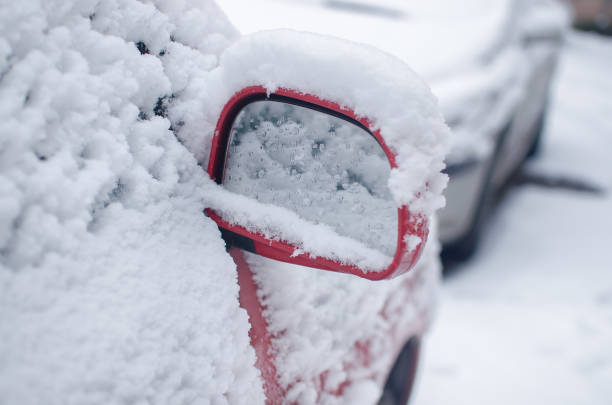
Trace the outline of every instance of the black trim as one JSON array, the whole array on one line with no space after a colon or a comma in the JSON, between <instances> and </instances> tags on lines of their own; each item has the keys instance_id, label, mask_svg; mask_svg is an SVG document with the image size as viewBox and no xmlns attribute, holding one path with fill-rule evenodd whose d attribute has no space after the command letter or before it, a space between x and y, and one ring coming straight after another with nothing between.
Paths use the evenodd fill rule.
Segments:
<instances>
[{"instance_id":1,"label":"black trim","mask_svg":"<svg viewBox=\"0 0 612 405\"><path fill-rule=\"evenodd\" d=\"M238 115L247 105L259 101L274 101L299 106L330 115L350 123L362 129L372 136L384 151L384 148L378 139L372 133L369 128L364 125L360 122L344 114L320 105L282 95L274 94L257 93L244 98L240 102L235 104L228 115L227 120L230 124L227 128L228 133L221 138L226 140L219 143L219 154L224 157L223 164L219 165L215 168L214 179L218 184L222 184L224 176L225 166L225 162L227 159L227 152L233 126Z\"/></svg>"},{"instance_id":2,"label":"black trim","mask_svg":"<svg viewBox=\"0 0 612 405\"><path fill-rule=\"evenodd\" d=\"M406 17L406 15L403 11L393 8L369 4L358 3L348 0L327 0L323 5L329 8L362 14L371 15L395 19L401 19Z\"/></svg>"},{"instance_id":3,"label":"black trim","mask_svg":"<svg viewBox=\"0 0 612 405\"><path fill-rule=\"evenodd\" d=\"M226 248L229 249L229 247L237 247L252 253L257 253L255 247L253 240L247 237L238 234L223 228L219 227L222 237L226 243Z\"/></svg>"},{"instance_id":4,"label":"black trim","mask_svg":"<svg viewBox=\"0 0 612 405\"><path fill-rule=\"evenodd\" d=\"M296 105L317 111L330 115L337 117L353 124L363 129L372 135L376 139L368 128L358 121L342 113L328 108L320 105L297 99L287 96L275 94L271 94L270 97L265 97L266 100L282 102L289 104Z\"/></svg>"},{"instance_id":5,"label":"black trim","mask_svg":"<svg viewBox=\"0 0 612 405\"><path fill-rule=\"evenodd\" d=\"M454 176L461 173L473 168L482 162L475 159L471 159L464 161L449 165L442 171L450 176Z\"/></svg>"},{"instance_id":6,"label":"black trim","mask_svg":"<svg viewBox=\"0 0 612 405\"><path fill-rule=\"evenodd\" d=\"M222 131L227 128L228 133L220 138L225 141L220 142L218 146L220 155L224 157L223 164L216 166L214 174L213 172L215 183L221 184L223 179L223 175L225 168L225 163L227 156L227 150L229 142L229 136L234 124L235 119L245 106L253 102L266 99L265 94L255 94L241 99L240 101L233 105L232 109L228 114L226 121L232 124L228 126L223 126L221 129ZM220 136L223 134L217 134Z\"/></svg>"},{"instance_id":7,"label":"black trim","mask_svg":"<svg viewBox=\"0 0 612 405\"><path fill-rule=\"evenodd\" d=\"M399 353L393 366L388 376L380 399L377 405L406 405L410 398L417 370L420 347L420 341L418 337L413 337L406 343Z\"/></svg>"}]
</instances>

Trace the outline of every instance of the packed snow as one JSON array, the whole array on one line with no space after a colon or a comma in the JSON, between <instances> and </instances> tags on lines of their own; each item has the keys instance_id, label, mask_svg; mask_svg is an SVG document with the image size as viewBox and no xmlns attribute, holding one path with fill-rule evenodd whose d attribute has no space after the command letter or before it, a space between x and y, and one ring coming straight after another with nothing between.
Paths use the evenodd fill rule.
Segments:
<instances>
[{"instance_id":1,"label":"packed snow","mask_svg":"<svg viewBox=\"0 0 612 405\"><path fill-rule=\"evenodd\" d=\"M248 335L249 324L246 312L239 307L235 267L213 222L202 215L205 197L204 186L210 182L192 153L176 139L171 126L187 141L193 132L212 131L216 120L207 121L202 114L209 91L200 88L196 99L190 91L196 76L204 77L217 65L219 53L238 36L212 1L51 1L1 2L0 7L0 404L80 404L189 403L242 404L264 403L263 390Z\"/></svg>"},{"instance_id":2,"label":"packed snow","mask_svg":"<svg viewBox=\"0 0 612 405\"><path fill-rule=\"evenodd\" d=\"M415 404L521 404L608 405L612 396L612 274L609 256L612 224L612 165L609 160L612 149L611 93L612 39L573 32L568 38L553 92L541 155L526 168L526 172L557 178L572 179L602 193L586 193L568 189L526 185L512 189L491 223L475 260L456 271L444 284L439 315L426 344Z\"/></svg>"},{"instance_id":3,"label":"packed snow","mask_svg":"<svg viewBox=\"0 0 612 405\"><path fill-rule=\"evenodd\" d=\"M229 192L221 188L207 199L214 211L231 224L238 224L271 240L280 240L291 243L295 247L293 254L307 253L312 257L323 257L346 264L354 265L367 272L378 272L384 270L392 262L392 257L359 241L349 237L341 235L329 225L310 222L290 209L277 205L264 203L237 193Z\"/></svg>"},{"instance_id":4,"label":"packed snow","mask_svg":"<svg viewBox=\"0 0 612 405\"><path fill-rule=\"evenodd\" d=\"M264 313L270 324L270 330L274 335L272 344L275 354L275 365L279 375L281 387L286 390L288 403L337 405L341 404L368 405L376 403L379 398L388 373L401 347L409 338L422 335L428 326L438 297L440 267L438 261L439 247L434 230L421 259L410 273L393 279L374 282L345 274L326 272L270 261L264 258L249 254L247 258L254 272L254 276L260 287L259 296L266 308Z\"/></svg>"},{"instance_id":5,"label":"packed snow","mask_svg":"<svg viewBox=\"0 0 612 405\"><path fill-rule=\"evenodd\" d=\"M149 1L123 0L33 1L0 4L0 401L13 404L264 403L262 383L249 340L248 314L239 307L236 270L214 223L202 214L205 207L229 205L237 196L211 182L205 170L217 117L234 92L249 85L263 85L270 91L284 86L336 102L371 120L397 155L398 167L390 172L389 186L396 205L407 204L413 213L428 216L442 205L446 176L441 173L449 135L430 90L404 63L368 47L293 31L276 31L240 38L211 0ZM278 352L278 368L291 395L305 404L315 401L319 372L330 370L321 402L374 398L395 353L389 349L427 322L437 283L437 244L434 237L411 276L375 285L355 278L295 267L253 258ZM350 358L357 341L369 340L376 356L375 376L349 375L355 383L338 399L332 393L345 375L343 360ZM329 362L304 366L329 348ZM315 321L320 315L339 322L324 328ZM418 292L406 298L405 283L419 285Z\"/></svg>"},{"instance_id":6,"label":"packed snow","mask_svg":"<svg viewBox=\"0 0 612 405\"><path fill-rule=\"evenodd\" d=\"M450 131L444 122L437 103L428 86L403 62L374 48L330 37L291 30L272 30L245 36L238 40L223 53L218 69L212 72L210 82L219 88L220 99L224 102L237 92L251 86L263 86L269 93L283 87L306 94L312 94L351 110L359 117L369 119L373 130L378 130L385 143L394 154L396 167L392 168L387 183L396 207L407 206L412 216L427 218L446 203L442 194L449 177L441 172L445 168L444 157L448 150ZM380 254L371 256L356 245L336 245L323 237L323 233L314 234L312 226L302 228L293 226L295 217L283 215L274 216L256 214L264 208L257 200L242 198L238 195L215 191L206 201L214 210L222 210L228 218L240 218L254 230L275 230L279 239L290 241L300 250L315 256L346 259L352 256L352 262L365 270L382 271L386 267L379 265L389 259L388 255ZM220 113L222 104L211 110Z\"/></svg>"},{"instance_id":7,"label":"packed snow","mask_svg":"<svg viewBox=\"0 0 612 405\"><path fill-rule=\"evenodd\" d=\"M226 100L236 92L250 86L261 85L271 92L279 88L287 88L307 94L312 94L350 109L359 117L370 119L373 129L379 129L382 138L395 155L396 168L392 169L388 184L397 206L405 205L416 215L429 216L444 205L443 191L449 178L441 172L445 167L444 161L450 142L450 131L444 122L438 103L427 84L402 61L373 47L317 34L285 29L259 32L245 36L228 48L221 58L219 71L220 81L226 84Z\"/></svg>"}]
</instances>

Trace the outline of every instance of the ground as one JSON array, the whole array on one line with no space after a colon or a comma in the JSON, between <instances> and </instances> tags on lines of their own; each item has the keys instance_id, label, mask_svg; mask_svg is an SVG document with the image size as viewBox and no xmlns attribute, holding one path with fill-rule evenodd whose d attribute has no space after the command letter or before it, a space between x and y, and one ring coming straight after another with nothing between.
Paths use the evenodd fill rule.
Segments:
<instances>
[{"instance_id":1,"label":"ground","mask_svg":"<svg viewBox=\"0 0 612 405\"><path fill-rule=\"evenodd\" d=\"M526 167L523 179L536 179L535 183L523 182L511 189L491 222L478 254L473 261L454 271L444 282L438 317L426 342L414 405L441 404L609 404L612 393L612 267L610 260L612 217L612 164L609 156L612 151L612 79L612 40L586 34L572 33L568 38L553 92L543 147L540 156Z\"/></svg>"}]
</instances>

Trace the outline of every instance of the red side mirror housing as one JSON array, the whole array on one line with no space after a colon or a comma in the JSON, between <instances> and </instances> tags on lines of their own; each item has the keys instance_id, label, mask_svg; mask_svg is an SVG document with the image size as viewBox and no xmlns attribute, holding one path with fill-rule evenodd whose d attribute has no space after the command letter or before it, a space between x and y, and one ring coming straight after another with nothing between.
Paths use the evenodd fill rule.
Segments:
<instances>
[{"instance_id":1,"label":"red side mirror housing","mask_svg":"<svg viewBox=\"0 0 612 405\"><path fill-rule=\"evenodd\" d=\"M354 264L312 254L288 240L283 240L276 236L268 237L259 232L247 229L245 224L229 222L213 208L206 209L207 215L213 219L220 228L227 243L266 257L285 262L319 269L356 275L371 280L388 279L404 273L411 269L418 260L427 240L429 227L427 218L423 215L412 215L405 205L397 208L397 242L391 263L384 268L362 268ZM397 167L395 155L387 145L379 129L373 127L369 119L359 116L350 109L310 94L305 94L289 89L281 88L271 93L261 86L251 86L243 89L235 94L226 104L219 117L212 142L208 168L209 175L217 184L222 184L227 161L230 136L234 122L244 107L256 101L269 100L298 105L346 120L360 126L371 134L382 148L392 169Z\"/></svg>"}]
</instances>

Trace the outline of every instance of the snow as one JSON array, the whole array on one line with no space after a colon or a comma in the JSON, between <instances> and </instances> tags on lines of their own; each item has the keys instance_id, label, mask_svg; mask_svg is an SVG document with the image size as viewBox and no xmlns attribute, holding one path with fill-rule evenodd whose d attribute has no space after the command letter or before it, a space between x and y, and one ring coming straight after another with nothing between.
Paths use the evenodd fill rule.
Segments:
<instances>
[{"instance_id":1,"label":"snow","mask_svg":"<svg viewBox=\"0 0 612 405\"><path fill-rule=\"evenodd\" d=\"M506 123L524 92L532 65L530 55L526 55L521 36L527 32L531 35L546 35L564 30L568 23L567 12L554 0L473 0L457 2L447 1L377 1L361 0L357 3L368 3L371 12L361 11L359 7L349 7L355 0L341 2L295 0L257 0L255 8L252 1L240 0L226 0L220 3L234 24L244 33L253 33L265 29L290 28L330 35L374 46L401 59L425 79L440 103L444 116L456 135L451 138L451 150L447 160L449 164L485 159L492 153L496 136ZM385 7L397 11L390 13L376 13L371 7ZM249 13L243 13L244 8L249 6ZM337 7L341 3L346 6Z\"/></svg>"},{"instance_id":2,"label":"snow","mask_svg":"<svg viewBox=\"0 0 612 405\"><path fill-rule=\"evenodd\" d=\"M359 11L359 7L336 7L337 3L354 4L355 0L333 2L321 0L297 0L293 1L277 0L256 0L257 5L244 14L244 6L253 3L243 0L224 0L220 5L237 28L246 35L265 29L290 28L330 35L371 45L400 58L431 82L459 71L470 70L482 53L493 46L499 39L500 27L506 26L512 4L512 0L468 0L460 2L439 1L358 1L367 5L385 7L396 11L394 16Z\"/></svg>"},{"instance_id":3,"label":"snow","mask_svg":"<svg viewBox=\"0 0 612 405\"><path fill-rule=\"evenodd\" d=\"M554 90L541 156L527 167L527 172L577 179L602 189L605 194L592 194L526 185L513 190L497 212L474 262L459 269L443 286L440 311L426 345L415 404L533 403L580 404L608 404L612 395L612 355L610 349L612 338L612 275L609 260L612 196L612 167L610 160L612 126L610 120L612 83L610 79L612 47L611 39L573 32L568 38Z\"/></svg>"},{"instance_id":4,"label":"snow","mask_svg":"<svg viewBox=\"0 0 612 405\"><path fill-rule=\"evenodd\" d=\"M218 87L218 100L225 102L238 91L250 86L262 86L271 93L279 88L286 88L306 94L312 94L350 109L359 117L368 118L373 130L380 129L381 138L395 155L396 168L391 169L388 184L396 207L407 206L411 215L427 218L444 205L445 201L442 193L449 179L441 171L445 168L444 157L448 149L450 131L444 122L435 99L427 85L403 62L373 48L334 38L291 30L273 30L242 37L229 47L222 55L219 68L212 72L209 83ZM266 215L261 211L264 207L254 199L247 199L219 191L209 196L208 202L213 209L224 212L226 217L235 221L239 217L250 230L268 233L273 229L279 238L293 243L299 249L318 256L348 260L368 271L382 271L386 267L379 264L390 261L381 254L370 256L369 251L361 251L359 246L337 245L313 233L312 226L295 227L295 216L279 215ZM206 144L206 136L201 134L199 138ZM210 110L220 113L219 107Z\"/></svg>"},{"instance_id":5,"label":"snow","mask_svg":"<svg viewBox=\"0 0 612 405\"><path fill-rule=\"evenodd\" d=\"M264 85L270 92L281 86L316 95L350 108L373 122L397 157L398 167L391 171L389 185L396 205L408 204L413 213L428 216L442 205L446 176L441 173L449 135L429 88L404 63L377 50L343 41L292 31L267 32L240 39L213 1L128 0L42 1L0 4L0 401L21 404L264 403L262 383L248 335L247 313L239 307L236 270L214 223L203 215L204 207L232 205L238 197L213 183L205 171L215 124L224 103L238 90L250 85ZM325 399L332 402L332 389L344 379L344 358L355 351L354 342L371 337L371 351L376 357L376 382L346 388L346 396L374 395L393 359L392 347L425 326L437 283L437 246L434 235L413 275L375 285L364 280L255 259L276 340L283 383L300 381L289 392L306 403L312 402L320 370L331 369ZM329 362L302 367L300 362L314 358L329 347ZM332 321L323 332L315 320L321 315ZM405 284L421 285L416 294L409 296ZM367 306L362 315L346 318L346 313ZM349 375L353 382L369 381L371 376ZM294 217L284 224L300 225Z\"/></svg>"},{"instance_id":6,"label":"snow","mask_svg":"<svg viewBox=\"0 0 612 405\"><path fill-rule=\"evenodd\" d=\"M330 225L337 234L350 237L389 256L388 267L396 249L398 222L397 209L387 185L391 168L385 152L372 135L363 129L347 121L303 107L272 101L259 101L248 105L241 112L234 123L230 140L223 183L227 190L254 198L261 202L286 207L312 223Z\"/></svg>"},{"instance_id":7,"label":"snow","mask_svg":"<svg viewBox=\"0 0 612 405\"><path fill-rule=\"evenodd\" d=\"M414 215L428 216L444 205L442 193L447 183L447 176L441 172L445 167L444 160L450 140L450 132L441 115L437 101L426 84L403 62L374 48L348 41L325 36L292 30L270 30L245 36L231 45L222 56L219 69L220 81L227 84L227 99L236 92L248 86L261 85L271 92L282 87L308 94L315 94L319 97L353 110L357 116L367 118L371 121L373 129L380 129L381 136L389 148L395 153L397 167L391 170L389 186L397 206L406 205Z\"/></svg>"},{"instance_id":8,"label":"snow","mask_svg":"<svg viewBox=\"0 0 612 405\"><path fill-rule=\"evenodd\" d=\"M293 31L266 32L240 39L211 0L32 1L0 4L0 402L25 404L264 403L262 384L249 341L247 312L239 308L235 267L213 222L202 215L203 208L235 199L213 185L200 165L205 165L216 120L224 102L239 88L257 83L271 90L283 86L323 96L371 117L398 155L399 168L391 173L390 187L397 202L427 216L443 204L444 176L440 175L448 134L428 87L398 60L366 47ZM611 198L529 187L514 192L495 220L471 270L449 281L437 326L428 344L417 403L607 403L611 396L612 284L608 262ZM434 231L418 266L405 277L374 283L345 275L300 268L250 255L274 339L276 366L289 397L303 403L373 403L402 339L422 332L428 322L438 281L437 243ZM610 41L573 33L562 67L543 157L529 168L536 172L573 174L611 190L610 149ZM366 372L345 362L359 357L358 343L368 342L373 362ZM339 398L332 395L344 381L352 381Z\"/></svg>"},{"instance_id":9,"label":"snow","mask_svg":"<svg viewBox=\"0 0 612 405\"><path fill-rule=\"evenodd\" d=\"M268 260L248 253L247 258L260 289L258 293L266 309L264 313L274 337L272 343L280 384L287 392L287 401L304 405L317 404L346 404L363 405L377 403L387 375L401 347L409 337L422 335L427 327L437 300L440 266L438 260L439 247L434 228L421 258L413 270L401 277L375 282L344 274L319 271ZM360 351L361 347L367 347L367 356ZM339 397L336 390L344 387Z\"/></svg>"},{"instance_id":10,"label":"snow","mask_svg":"<svg viewBox=\"0 0 612 405\"><path fill-rule=\"evenodd\" d=\"M10 404L256 403L264 401L261 381L248 335L249 325L246 312L239 308L235 266L225 250L216 225L202 215L209 180L191 153L176 138L171 126L187 141L195 131L213 131L215 120L202 115L211 92L199 89L195 98L189 89L217 65L219 52L238 36L214 3L207 1L60 1L2 2L0 14L0 402Z\"/></svg>"},{"instance_id":11,"label":"snow","mask_svg":"<svg viewBox=\"0 0 612 405\"><path fill-rule=\"evenodd\" d=\"M233 224L239 224L270 239L287 241L298 247L293 252L294 256L306 251L312 257L320 256L348 264L354 265L365 271L377 272L385 269L393 259L380 251L352 238L342 235L329 225L325 224L316 224L305 219L292 210L276 205L263 203L245 196L221 189L207 197L207 203L223 218Z\"/></svg>"}]
</instances>

